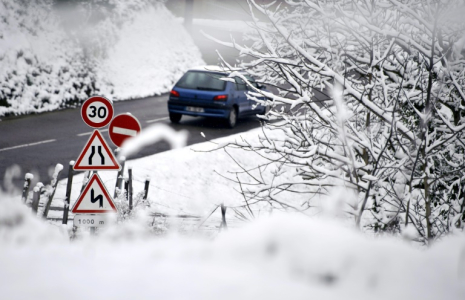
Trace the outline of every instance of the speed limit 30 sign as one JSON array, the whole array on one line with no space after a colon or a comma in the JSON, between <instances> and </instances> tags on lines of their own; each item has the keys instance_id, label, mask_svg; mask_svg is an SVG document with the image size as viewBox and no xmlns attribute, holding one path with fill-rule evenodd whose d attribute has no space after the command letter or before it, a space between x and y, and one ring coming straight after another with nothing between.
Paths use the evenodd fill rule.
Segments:
<instances>
[{"instance_id":1,"label":"speed limit 30 sign","mask_svg":"<svg viewBox=\"0 0 465 300\"><path fill-rule=\"evenodd\" d=\"M105 126L110 123L113 117L114 112L113 105L111 101L103 97L96 96L90 98L85 101L81 108L81 115L84 122L89 126L95 128L100 128Z\"/></svg>"}]
</instances>

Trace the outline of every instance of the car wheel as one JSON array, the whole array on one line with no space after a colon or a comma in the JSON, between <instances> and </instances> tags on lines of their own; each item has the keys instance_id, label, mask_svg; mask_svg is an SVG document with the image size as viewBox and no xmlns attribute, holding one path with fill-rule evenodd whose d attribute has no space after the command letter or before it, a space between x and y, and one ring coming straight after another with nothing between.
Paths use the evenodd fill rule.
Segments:
<instances>
[{"instance_id":1,"label":"car wheel","mask_svg":"<svg viewBox=\"0 0 465 300\"><path fill-rule=\"evenodd\" d=\"M235 107L231 108L227 121L229 129L230 128L234 128L236 125L238 117L237 116L237 111Z\"/></svg>"},{"instance_id":2,"label":"car wheel","mask_svg":"<svg viewBox=\"0 0 465 300\"><path fill-rule=\"evenodd\" d=\"M170 111L169 115L170 121L173 123L179 123L182 117L182 114L176 113L171 113Z\"/></svg>"}]
</instances>

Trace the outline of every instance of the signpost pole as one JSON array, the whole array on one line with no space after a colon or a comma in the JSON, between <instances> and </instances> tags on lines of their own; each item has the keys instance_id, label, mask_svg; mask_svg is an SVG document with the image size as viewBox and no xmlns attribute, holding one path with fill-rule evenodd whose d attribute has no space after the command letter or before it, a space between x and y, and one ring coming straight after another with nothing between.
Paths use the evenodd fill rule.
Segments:
<instances>
[{"instance_id":1,"label":"signpost pole","mask_svg":"<svg viewBox=\"0 0 465 300\"><path fill-rule=\"evenodd\" d=\"M83 192L85 188L89 178L90 178L90 171L87 171L84 173L83 180L80 193L82 193Z\"/></svg>"},{"instance_id":2,"label":"signpost pole","mask_svg":"<svg viewBox=\"0 0 465 300\"><path fill-rule=\"evenodd\" d=\"M96 227L90 227L90 233L91 235L95 235L96 233ZM97 171L95 170L94 169L93 174L97 174Z\"/></svg>"},{"instance_id":3,"label":"signpost pole","mask_svg":"<svg viewBox=\"0 0 465 300\"><path fill-rule=\"evenodd\" d=\"M86 171L80 196L74 204L71 211L74 215L73 225L77 227L89 227L92 235L96 233L98 227L105 225L106 221L104 215L108 213L117 213L117 208L101 179L97 174L97 170L118 170L117 180L115 186L114 198L116 198L118 188L122 188L122 182L124 173L125 159L121 157L122 167L116 159L114 154L108 146L100 131L96 129L90 137L74 165L70 166L63 223L67 224L72 178L72 170ZM109 124L108 131L110 139L117 147L121 147L124 141L139 134L141 127L139 121L129 113L123 114L113 117L113 103L105 98L96 96L87 99L81 107L81 115L84 122L89 126L95 128L101 128ZM129 201L129 209L132 210L133 206L133 202L132 169L128 169L129 178L125 180L126 195ZM145 199L147 198L148 184L147 180L145 191Z\"/></svg>"}]
</instances>

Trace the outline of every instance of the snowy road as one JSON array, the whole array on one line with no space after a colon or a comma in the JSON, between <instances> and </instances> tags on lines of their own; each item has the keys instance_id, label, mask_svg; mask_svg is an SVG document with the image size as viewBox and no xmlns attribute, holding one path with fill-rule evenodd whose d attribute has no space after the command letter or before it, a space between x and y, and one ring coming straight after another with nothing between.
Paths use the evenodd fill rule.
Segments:
<instances>
[{"instance_id":1,"label":"snowy road","mask_svg":"<svg viewBox=\"0 0 465 300\"><path fill-rule=\"evenodd\" d=\"M24 174L29 171L35 175L33 182L41 181L45 184L50 183L50 174L58 162L67 167L70 160L76 160L78 156L88 139L92 129L85 124L81 118L79 109L70 109L61 111L27 116L3 118L0 122L0 184L8 190L10 185L4 179L9 176L5 174L8 168L16 164L22 169L18 178L13 179L14 186L21 189L23 182ZM205 141L200 133L204 132L208 140L245 131L259 126L259 121L255 118L242 119L232 131L219 122L202 118L184 117L180 124L174 125L170 124L166 107L167 95L160 96L115 103L115 114L130 112L139 119L142 128L158 122L169 124L176 130L185 129L189 131L188 145ZM132 158L145 156L169 150L168 143L161 142L144 149ZM101 131L109 144L111 144L106 127ZM60 175L60 179L66 177L67 169Z\"/></svg>"}]
</instances>

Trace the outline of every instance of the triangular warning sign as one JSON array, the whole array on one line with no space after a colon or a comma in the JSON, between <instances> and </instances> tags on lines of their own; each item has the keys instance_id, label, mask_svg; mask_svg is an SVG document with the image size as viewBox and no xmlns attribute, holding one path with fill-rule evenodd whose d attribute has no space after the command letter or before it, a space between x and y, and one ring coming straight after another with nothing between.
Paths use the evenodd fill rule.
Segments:
<instances>
[{"instance_id":1,"label":"triangular warning sign","mask_svg":"<svg viewBox=\"0 0 465 300\"><path fill-rule=\"evenodd\" d=\"M72 209L72 213L104 213L117 212L116 207L111 197L103 184L101 179L97 174L93 174L91 178L87 184L84 190L75 203Z\"/></svg>"},{"instance_id":2,"label":"triangular warning sign","mask_svg":"<svg viewBox=\"0 0 465 300\"><path fill-rule=\"evenodd\" d=\"M75 170L119 170L121 167L115 158L111 151L100 132L98 130L94 130L94 131L78 158L73 168Z\"/></svg>"}]
</instances>

